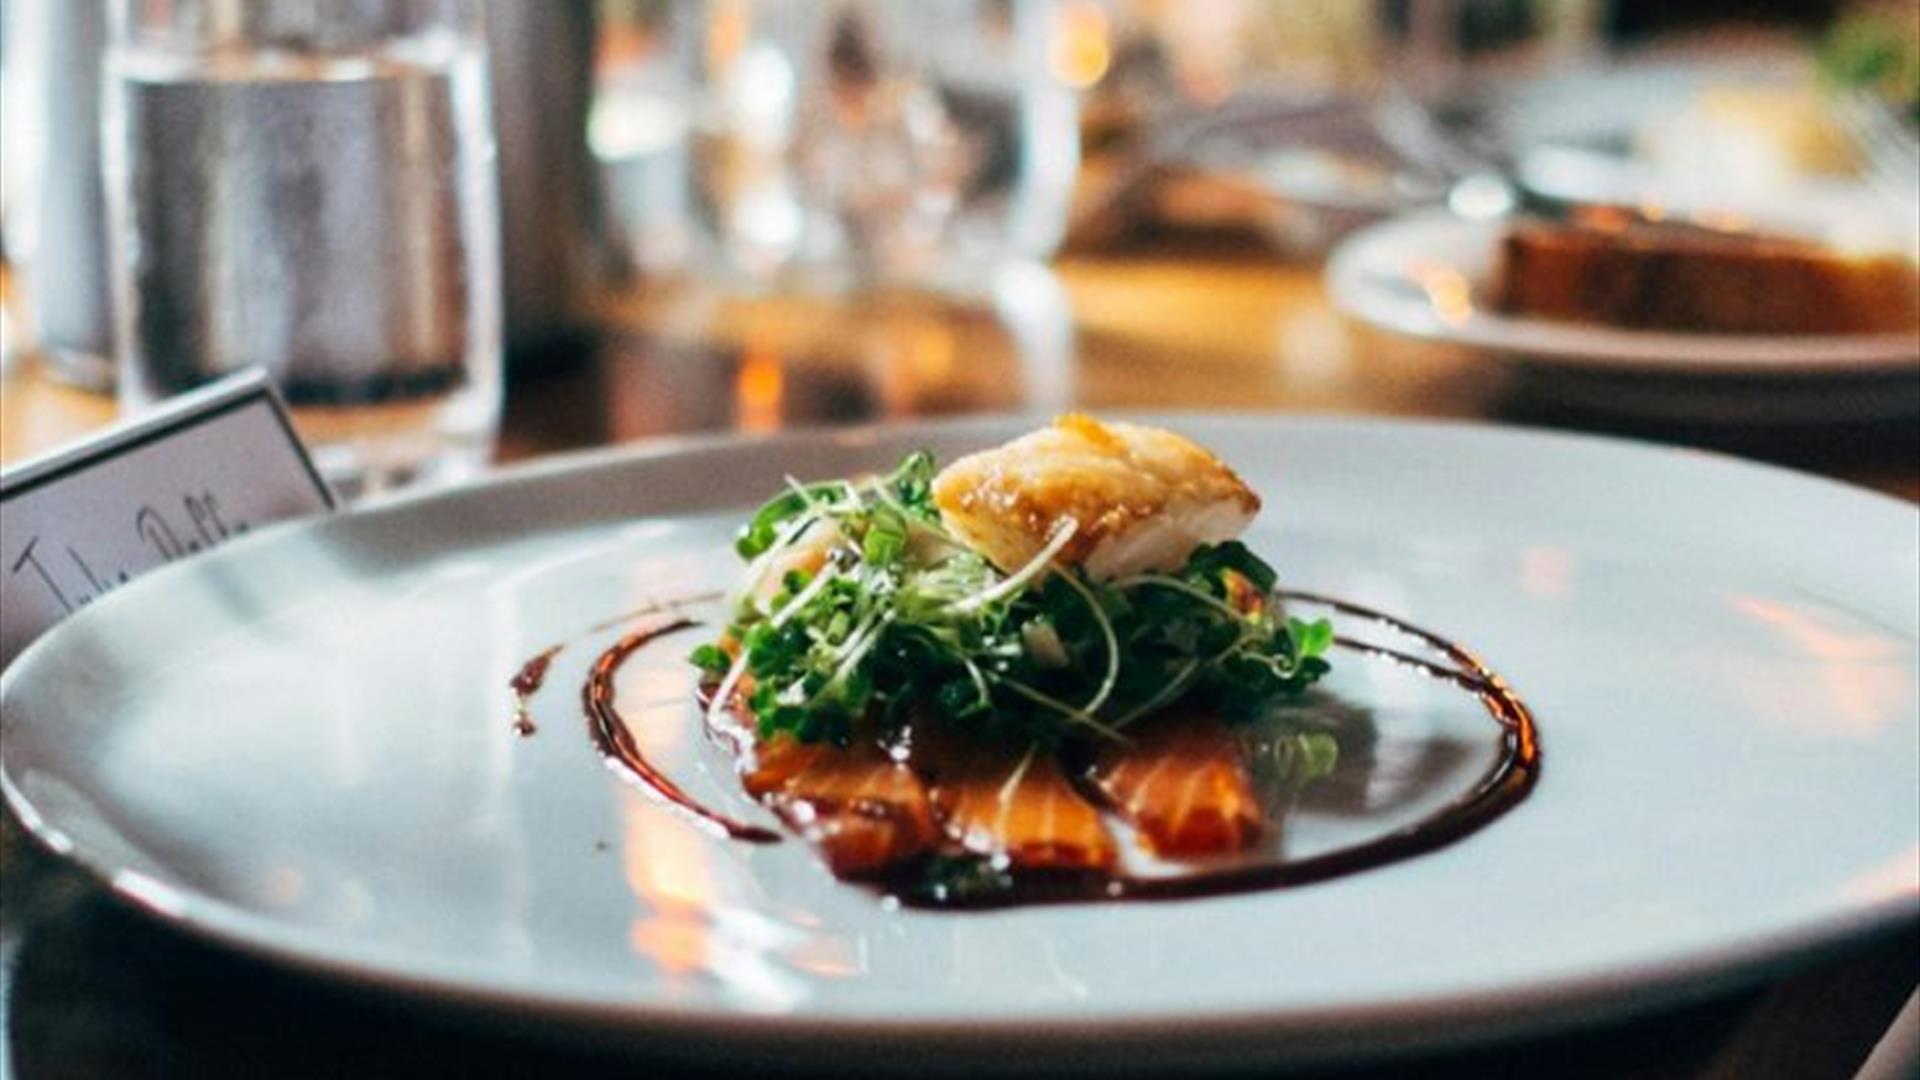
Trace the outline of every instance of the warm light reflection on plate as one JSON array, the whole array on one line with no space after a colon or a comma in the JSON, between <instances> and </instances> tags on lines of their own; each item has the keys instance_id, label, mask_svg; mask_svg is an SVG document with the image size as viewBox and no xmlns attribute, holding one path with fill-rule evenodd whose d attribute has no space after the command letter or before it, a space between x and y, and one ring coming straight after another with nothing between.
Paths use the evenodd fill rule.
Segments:
<instances>
[{"instance_id":1,"label":"warm light reflection on plate","mask_svg":"<svg viewBox=\"0 0 1920 1080\"><path fill-rule=\"evenodd\" d=\"M1410 260L1406 267L1407 276L1424 292L1436 318L1449 325L1456 326L1464 325L1473 317L1475 310L1472 297L1472 286L1466 275L1453 267L1421 260Z\"/></svg>"},{"instance_id":2,"label":"warm light reflection on plate","mask_svg":"<svg viewBox=\"0 0 1920 1080\"><path fill-rule=\"evenodd\" d=\"M1850 901L1864 903L1882 902L1920 894L1920 844L1845 883L1840 890L1840 895Z\"/></svg>"},{"instance_id":3,"label":"warm light reflection on plate","mask_svg":"<svg viewBox=\"0 0 1920 1080\"><path fill-rule=\"evenodd\" d=\"M1826 690L1824 711L1803 713L1801 722L1825 731L1836 731L1863 737L1875 735L1898 715L1898 703L1911 689L1912 672L1906 665L1908 659L1882 632L1848 632L1809 610L1761 597L1737 596L1730 601L1735 610L1777 632L1797 649L1813 659Z\"/></svg>"}]
</instances>

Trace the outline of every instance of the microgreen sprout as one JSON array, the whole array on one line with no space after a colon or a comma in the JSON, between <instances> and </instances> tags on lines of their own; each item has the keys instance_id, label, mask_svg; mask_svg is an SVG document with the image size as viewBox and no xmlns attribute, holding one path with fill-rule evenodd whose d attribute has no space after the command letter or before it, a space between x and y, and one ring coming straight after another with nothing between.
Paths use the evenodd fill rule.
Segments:
<instances>
[{"instance_id":1,"label":"microgreen sprout","mask_svg":"<svg viewBox=\"0 0 1920 1080\"><path fill-rule=\"evenodd\" d=\"M750 565L723 639L693 652L717 711L741 700L763 737L784 731L804 741L846 740L865 725L898 723L926 714L1032 744L1052 746L1077 734L1124 740L1126 727L1183 698L1195 697L1233 720L1257 717L1325 675L1333 634L1327 622L1283 618L1272 597L1277 575L1238 541L1198 547L1179 570L1099 582L1058 559L1081 526L1063 519L1031 560L1005 574L952 535L932 502L934 459L924 452L909 455L890 473L857 481L788 482L742 526L735 548Z\"/></svg>"}]
</instances>

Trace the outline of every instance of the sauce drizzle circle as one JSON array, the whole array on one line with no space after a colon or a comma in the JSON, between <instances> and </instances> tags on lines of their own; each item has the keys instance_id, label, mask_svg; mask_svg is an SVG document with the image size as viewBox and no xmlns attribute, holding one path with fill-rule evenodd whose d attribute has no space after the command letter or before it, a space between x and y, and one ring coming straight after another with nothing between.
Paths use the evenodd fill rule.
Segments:
<instances>
[{"instance_id":1,"label":"sauce drizzle circle","mask_svg":"<svg viewBox=\"0 0 1920 1080\"><path fill-rule=\"evenodd\" d=\"M1173 900L1302 885L1347 875L1436 850L1474 833L1522 800L1537 782L1542 762L1533 714L1505 682L1472 652L1438 635L1374 609L1316 593L1286 590L1274 594L1284 601L1324 607L1426 645L1459 667L1450 667L1401 650L1346 636L1335 638L1335 647L1409 668L1472 693L1502 729L1502 755L1470 789L1424 819L1363 843L1298 860L1254 862L1171 877L1146 877L1109 872L1007 872L1000 888L959 894L927 884L926 866L916 859L875 878L852 883L871 886L913 908L987 908L1100 900ZM623 636L596 659L582 694L592 736L610 765L688 816L690 820L721 837L755 843L779 842L778 832L732 819L696 801L647 760L614 704L613 679L620 666L646 644L698 624L686 616L673 616Z\"/></svg>"}]
</instances>

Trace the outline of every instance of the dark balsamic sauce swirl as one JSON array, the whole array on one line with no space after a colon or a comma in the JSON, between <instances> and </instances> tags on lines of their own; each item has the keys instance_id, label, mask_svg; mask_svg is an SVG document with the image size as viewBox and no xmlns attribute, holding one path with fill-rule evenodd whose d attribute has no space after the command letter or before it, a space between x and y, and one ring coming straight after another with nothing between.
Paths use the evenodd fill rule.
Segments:
<instances>
[{"instance_id":1,"label":"dark balsamic sauce swirl","mask_svg":"<svg viewBox=\"0 0 1920 1080\"><path fill-rule=\"evenodd\" d=\"M1541 758L1533 715L1504 681L1468 650L1440 636L1373 609L1315 593L1283 591L1276 594L1282 601L1323 607L1419 643L1456 665L1440 664L1412 653L1343 635L1334 640L1338 648L1404 666L1473 693L1503 730L1501 756L1472 788L1422 820L1358 845L1306 858L1206 868L1175 877L1143 877L1104 871L1081 872L990 870L985 888L977 881L957 889L943 871L954 861L946 856L910 860L862 882L912 908L974 909L1075 902L1178 900L1302 885L1360 872L1437 850L1477 831L1525 798L1539 778ZM772 830L738 821L696 802L647 760L614 705L613 677L623 663L646 644L697 624L683 616L671 616L623 637L597 657L583 693L591 734L609 763L709 831L726 838L756 843L776 843L781 837Z\"/></svg>"},{"instance_id":2,"label":"dark balsamic sauce swirl","mask_svg":"<svg viewBox=\"0 0 1920 1080\"><path fill-rule=\"evenodd\" d=\"M588 720L588 729L604 758L620 772L683 813L690 821L723 838L758 844L778 843L782 837L772 830L733 819L701 804L668 778L646 758L614 704L614 676L621 664L640 648L664 636L698 625L697 621L684 616L666 616L654 624L623 636L596 659L583 690L583 704Z\"/></svg>"}]
</instances>

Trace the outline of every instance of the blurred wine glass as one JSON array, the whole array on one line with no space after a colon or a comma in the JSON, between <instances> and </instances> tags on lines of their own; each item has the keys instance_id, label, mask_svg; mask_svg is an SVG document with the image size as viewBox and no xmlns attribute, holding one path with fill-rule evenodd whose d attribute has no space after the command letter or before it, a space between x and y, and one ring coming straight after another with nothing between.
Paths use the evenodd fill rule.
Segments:
<instances>
[{"instance_id":1,"label":"blurred wine glass","mask_svg":"<svg viewBox=\"0 0 1920 1080\"><path fill-rule=\"evenodd\" d=\"M764 0L687 0L672 11L673 68L685 81L685 115L628 104L622 130L600 130L602 146L620 134L684 133L686 206L695 227L688 241L698 267L712 275L757 288L839 291L899 285L984 296L997 269L1012 261L1049 256L1063 234L1079 160L1075 91L1053 64L1071 5L1057 0L934 0L911 4L856 0L801 4Z\"/></svg>"}]
</instances>

